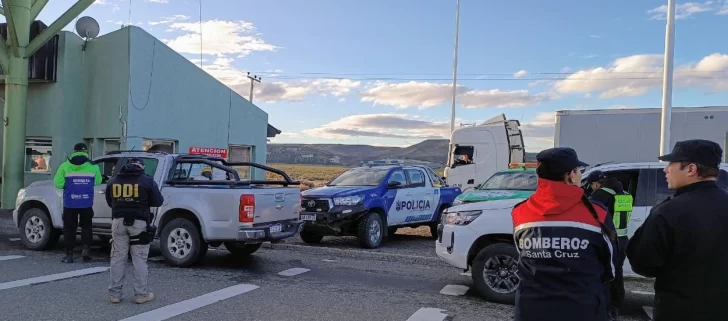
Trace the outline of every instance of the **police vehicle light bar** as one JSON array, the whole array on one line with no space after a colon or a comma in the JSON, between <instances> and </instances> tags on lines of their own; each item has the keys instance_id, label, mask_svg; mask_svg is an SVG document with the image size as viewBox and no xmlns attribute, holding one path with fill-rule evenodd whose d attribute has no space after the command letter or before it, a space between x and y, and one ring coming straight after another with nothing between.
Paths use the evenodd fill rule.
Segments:
<instances>
[{"instance_id":1,"label":"police vehicle light bar","mask_svg":"<svg viewBox=\"0 0 728 321\"><path fill-rule=\"evenodd\" d=\"M401 160L378 160L374 161L361 161L361 165L375 166L376 165L401 165L405 163Z\"/></svg>"},{"instance_id":2,"label":"police vehicle light bar","mask_svg":"<svg viewBox=\"0 0 728 321\"><path fill-rule=\"evenodd\" d=\"M518 168L535 168L537 167L537 163L529 162L531 163L509 163L509 169Z\"/></svg>"}]
</instances>

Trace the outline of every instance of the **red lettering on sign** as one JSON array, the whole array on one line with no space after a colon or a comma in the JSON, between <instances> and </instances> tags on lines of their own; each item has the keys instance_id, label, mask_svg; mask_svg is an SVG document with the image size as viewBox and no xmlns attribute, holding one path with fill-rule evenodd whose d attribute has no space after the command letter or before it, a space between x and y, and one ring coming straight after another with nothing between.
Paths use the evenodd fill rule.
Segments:
<instances>
[{"instance_id":1,"label":"red lettering on sign","mask_svg":"<svg viewBox=\"0 0 728 321\"><path fill-rule=\"evenodd\" d=\"M199 155L203 155L215 157L227 158L228 150L223 148L216 148L196 147L190 147L189 150L189 154Z\"/></svg>"}]
</instances>

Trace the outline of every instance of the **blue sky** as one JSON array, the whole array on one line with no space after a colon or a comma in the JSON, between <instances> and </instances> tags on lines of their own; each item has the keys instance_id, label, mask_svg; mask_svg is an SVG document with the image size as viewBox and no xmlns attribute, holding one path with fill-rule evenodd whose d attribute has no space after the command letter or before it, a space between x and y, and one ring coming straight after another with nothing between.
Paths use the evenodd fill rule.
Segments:
<instances>
[{"instance_id":1,"label":"blue sky","mask_svg":"<svg viewBox=\"0 0 728 321\"><path fill-rule=\"evenodd\" d=\"M430 137L447 137L450 116L452 65L455 21L455 0L257 0L202 0L202 67L247 98L250 87L244 72L248 70L264 79L256 88L254 102L269 114L271 124L284 131L273 143L332 143L406 146ZM505 1L461 0L457 123L481 122L501 113L521 121L529 151L552 146L554 110L569 109L639 108L660 106L665 23L663 9L667 1L543 1L539 0ZM674 106L728 105L728 42L719 40L720 30L728 30L728 0L700 2L678 1L675 58ZM129 21L151 33L193 61L199 62L200 3L195 0L133 0L129 17L129 0L99 0L84 13L99 20L103 34L117 29ZM51 0L39 17L48 24L75 1Z\"/></svg>"}]
</instances>

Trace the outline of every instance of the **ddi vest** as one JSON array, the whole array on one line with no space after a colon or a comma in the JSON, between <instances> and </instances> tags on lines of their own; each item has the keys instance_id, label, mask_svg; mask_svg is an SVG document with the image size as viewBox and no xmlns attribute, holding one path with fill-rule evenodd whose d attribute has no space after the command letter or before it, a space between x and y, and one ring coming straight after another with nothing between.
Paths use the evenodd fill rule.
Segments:
<instances>
[{"instance_id":1,"label":"ddi vest","mask_svg":"<svg viewBox=\"0 0 728 321\"><path fill-rule=\"evenodd\" d=\"M124 218L126 221L131 220L131 224L135 219L148 221L150 216L150 188L155 188L150 179L144 175L122 175L120 174L111 179L108 183L107 190L108 196L111 200L112 218Z\"/></svg>"},{"instance_id":2,"label":"ddi vest","mask_svg":"<svg viewBox=\"0 0 728 321\"><path fill-rule=\"evenodd\" d=\"M622 194L617 194L614 190L603 187L601 189L614 196L613 213L613 221L616 228L618 238L619 237L628 237L628 224L631 218L633 206L633 196L627 192L623 192Z\"/></svg>"}]
</instances>

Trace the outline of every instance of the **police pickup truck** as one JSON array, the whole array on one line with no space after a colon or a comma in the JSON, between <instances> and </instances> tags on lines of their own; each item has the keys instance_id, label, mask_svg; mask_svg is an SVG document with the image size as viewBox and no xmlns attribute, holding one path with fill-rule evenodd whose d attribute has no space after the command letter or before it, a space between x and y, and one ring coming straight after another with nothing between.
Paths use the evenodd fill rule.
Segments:
<instances>
[{"instance_id":1,"label":"police pickup truck","mask_svg":"<svg viewBox=\"0 0 728 321\"><path fill-rule=\"evenodd\" d=\"M118 171L132 157L140 159L145 163L145 172L156 181L165 199L161 207L152 209L163 258L172 266L187 267L201 260L207 253L209 246L217 247L223 245L235 255L248 255L258 250L264 241L274 241L291 237L300 232L303 223L299 220L300 208L300 185L282 171L259 164L246 162L228 163L223 158L198 155L168 154L161 152L118 151L94 159L103 176L102 184L95 186L93 233L108 242L111 235L111 210L105 200L106 181ZM56 189L51 181L38 181L19 191L13 213L13 219L25 248L33 250L45 250L53 247L58 240L63 226L62 215L63 203L62 190ZM281 181L240 179L237 169L247 169L256 168L275 173L283 177ZM211 172L212 176L205 176L206 172Z\"/></svg>"},{"instance_id":2,"label":"police pickup truck","mask_svg":"<svg viewBox=\"0 0 728 321\"><path fill-rule=\"evenodd\" d=\"M302 193L301 205L302 209L301 219L305 222L301 237L305 243L319 243L326 235L343 236L357 236L361 247L366 248L378 248L384 237L395 233L398 228L409 227L429 226L434 239L437 234L437 226L442 211L450 206L462 190L458 187L446 187L441 178L429 167L416 165L410 166L395 163L382 165L357 167L349 169L332 180L323 187L307 190Z\"/></svg>"},{"instance_id":3,"label":"police pickup truck","mask_svg":"<svg viewBox=\"0 0 728 321\"><path fill-rule=\"evenodd\" d=\"M438 229L438 238L436 242L436 253L442 259L457 268L471 272L473 283L483 298L495 302L513 304L519 279L516 274L518 258L518 253L514 244L511 212L514 206L529 197L525 195L523 197L468 203L448 208ZM651 208L674 194L667 186L663 169L665 164L657 162L645 162L641 163L615 163L598 165L588 169L582 174L582 186L587 189L586 178L591 171L598 169L621 182L625 190L631 194L634 200L632 213L628 226L630 238L647 217ZM728 164L722 163L717 185L724 189L728 188ZM624 276L639 277L632 270L628 260L624 260Z\"/></svg>"}]
</instances>

